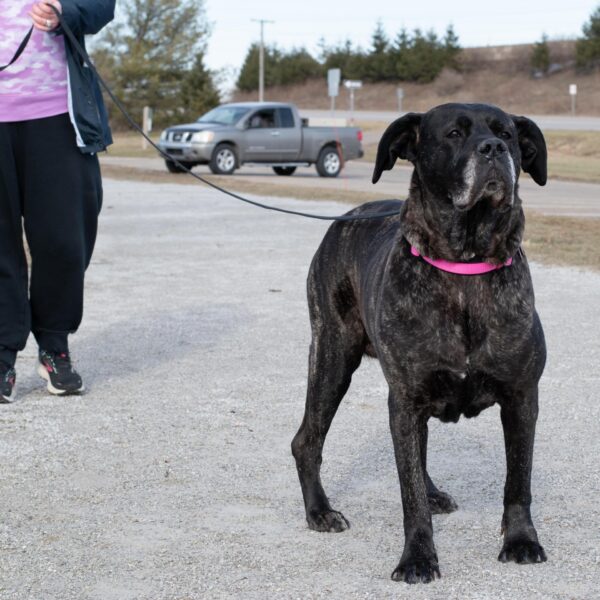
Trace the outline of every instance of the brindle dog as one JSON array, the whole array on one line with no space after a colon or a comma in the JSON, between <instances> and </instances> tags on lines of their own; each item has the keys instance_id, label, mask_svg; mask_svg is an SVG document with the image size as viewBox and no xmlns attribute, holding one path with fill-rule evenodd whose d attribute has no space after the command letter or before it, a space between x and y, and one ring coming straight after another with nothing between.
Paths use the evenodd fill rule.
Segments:
<instances>
[{"instance_id":1,"label":"brindle dog","mask_svg":"<svg viewBox=\"0 0 600 600\"><path fill-rule=\"evenodd\" d=\"M389 416L403 503L405 543L403 554L391 578L409 583L429 582L440 574L433 538L431 514L450 512L458 508L452 497L436 488L426 470L428 418L457 422L461 415L472 417L498 402L505 439L507 467L502 524L505 539L498 560L533 563L547 560L530 516L532 459L538 404L538 383L544 367L546 352L542 327L534 306L534 294L527 261L521 247L525 219L518 193L518 179L521 168L540 185L546 184L547 154L543 134L530 119L509 115L494 106L475 104L445 104L422 114L409 113L391 124L380 141L373 177L373 183L401 157L415 165L407 201L381 201L362 205L347 214L374 213L400 209L399 217L333 223L313 259L308 278L308 298L312 330L306 408L303 422L292 443L310 529L339 533L350 526L343 514L331 508L319 478L323 444L334 415L364 354L378 358L389 387ZM476 262L500 265L512 257L512 264L484 274L462 275L444 271L426 262L423 257L460 263Z\"/></svg>"}]
</instances>

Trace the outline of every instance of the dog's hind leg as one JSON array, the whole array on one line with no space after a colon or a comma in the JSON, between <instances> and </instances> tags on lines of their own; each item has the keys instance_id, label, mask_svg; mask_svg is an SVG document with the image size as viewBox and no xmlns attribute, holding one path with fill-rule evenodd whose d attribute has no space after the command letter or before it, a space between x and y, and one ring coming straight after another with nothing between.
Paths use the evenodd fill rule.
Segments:
<instances>
[{"instance_id":1,"label":"dog's hind leg","mask_svg":"<svg viewBox=\"0 0 600 600\"><path fill-rule=\"evenodd\" d=\"M424 419L420 429L420 453L429 506L432 514L439 514L450 513L457 510L458 506L452 497L448 494L438 489L431 479L427 471L427 456L428 428L427 421Z\"/></svg>"},{"instance_id":2,"label":"dog's hind leg","mask_svg":"<svg viewBox=\"0 0 600 600\"><path fill-rule=\"evenodd\" d=\"M307 395L305 413L301 426L292 443L292 452L295 458L305 505L307 522L310 528L317 531L338 532L343 531L349 527L349 523L341 513L332 509L320 480L320 469L322 461L322 450L326 435L339 405L350 384L352 374L359 366L365 345L364 333L359 332L360 327L353 328L332 323L322 327L316 326L313 320L313 336L310 351Z\"/></svg>"}]
</instances>

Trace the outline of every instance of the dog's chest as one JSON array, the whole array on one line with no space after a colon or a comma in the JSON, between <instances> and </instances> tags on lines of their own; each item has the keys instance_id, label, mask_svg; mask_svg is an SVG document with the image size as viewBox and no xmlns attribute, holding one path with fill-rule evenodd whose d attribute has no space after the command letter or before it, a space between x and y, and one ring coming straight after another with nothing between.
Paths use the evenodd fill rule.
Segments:
<instances>
[{"instance_id":1,"label":"dog's chest","mask_svg":"<svg viewBox=\"0 0 600 600\"><path fill-rule=\"evenodd\" d=\"M510 393L511 381L519 379L524 365L530 362L535 352L535 341L531 333L534 310L528 294L509 289L500 294L497 289L471 283L465 286L461 283L456 285L428 285L395 291L396 303L387 310L390 319L381 321L383 347L389 351L391 339L395 350L379 357L384 361L393 360L399 367L398 373L414 391L426 412L445 421L456 421L462 415L469 417L475 416Z\"/></svg>"}]
</instances>

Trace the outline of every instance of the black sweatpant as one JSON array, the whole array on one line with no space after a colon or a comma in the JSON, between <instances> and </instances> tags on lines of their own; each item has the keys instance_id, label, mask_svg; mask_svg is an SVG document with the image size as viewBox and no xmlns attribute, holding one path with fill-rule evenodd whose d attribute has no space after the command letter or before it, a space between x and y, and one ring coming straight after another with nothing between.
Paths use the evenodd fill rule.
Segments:
<instances>
[{"instance_id":1,"label":"black sweatpant","mask_svg":"<svg viewBox=\"0 0 600 600\"><path fill-rule=\"evenodd\" d=\"M84 155L77 148L74 131L67 113L59 116L20 122L0 123L0 360L13 365L17 351L24 349L29 333L33 332L40 348L57 351L68 351L67 335L77 330L83 315L84 273L90 261L96 237L98 216L102 201L102 186L97 155ZM23 243L22 224L31 253L31 274L29 283Z\"/></svg>"}]
</instances>

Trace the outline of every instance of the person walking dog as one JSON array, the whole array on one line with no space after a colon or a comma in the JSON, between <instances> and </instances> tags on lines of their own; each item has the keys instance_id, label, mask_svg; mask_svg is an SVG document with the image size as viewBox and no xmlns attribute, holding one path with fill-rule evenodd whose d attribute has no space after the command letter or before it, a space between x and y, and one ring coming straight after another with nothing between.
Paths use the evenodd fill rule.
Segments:
<instances>
[{"instance_id":1,"label":"person walking dog","mask_svg":"<svg viewBox=\"0 0 600 600\"><path fill-rule=\"evenodd\" d=\"M93 251L102 201L102 184L97 152L105 150L112 140L106 112L97 82L91 70L84 65L63 33L57 16L49 5L56 8L81 45L85 35L96 33L114 18L115 0L0 0L0 65L8 64L32 24L34 28L26 48L14 63L0 71L0 402L12 402L16 376L14 367L18 351L24 348L30 332L35 336L39 349L38 373L46 380L49 392L60 396L84 391L83 378L73 369L67 337L78 329L83 315L84 275ZM22 223L31 254L31 274L29 279L23 240Z\"/></svg>"}]
</instances>

